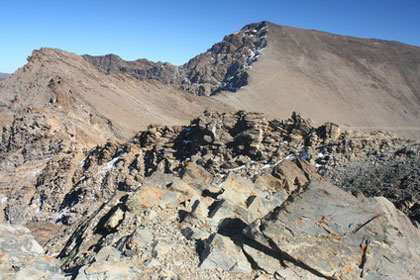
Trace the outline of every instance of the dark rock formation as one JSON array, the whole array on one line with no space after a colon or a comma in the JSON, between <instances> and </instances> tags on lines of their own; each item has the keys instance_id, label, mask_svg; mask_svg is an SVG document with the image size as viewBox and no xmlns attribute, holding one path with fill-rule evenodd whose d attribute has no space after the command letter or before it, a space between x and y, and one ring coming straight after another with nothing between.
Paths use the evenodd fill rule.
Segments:
<instances>
[{"instance_id":1,"label":"dark rock formation","mask_svg":"<svg viewBox=\"0 0 420 280\"><path fill-rule=\"evenodd\" d=\"M261 23L248 25L239 31L224 38L221 42L216 44L206 52L195 57L179 68L176 79L180 85L181 89L200 95L210 95L217 94L220 90L235 91L248 84L248 71L266 46L267 44L266 36L268 25L264 22Z\"/></svg>"},{"instance_id":2,"label":"dark rock formation","mask_svg":"<svg viewBox=\"0 0 420 280\"><path fill-rule=\"evenodd\" d=\"M154 79L172 85L189 92L198 95L213 95L223 90L236 91L243 86L247 85L248 81L248 75L247 71L251 68L251 64L257 60L263 49L267 44L266 36L267 30L267 24L264 22L261 23L248 25L239 31L224 38L221 42L216 44L206 52L195 57L185 64L181 66L177 67L167 63L163 63L159 62L155 63L144 59L133 61L125 61L115 55L96 56L84 55L84 58L101 72L105 73L116 72L124 73L141 80L146 79Z\"/></svg>"},{"instance_id":3,"label":"dark rock formation","mask_svg":"<svg viewBox=\"0 0 420 280\"><path fill-rule=\"evenodd\" d=\"M93 65L101 72L105 74L109 74L111 72L120 72L125 73L135 78L140 80L149 79L153 79L158 80L165 83L170 83L177 70L177 67L168 63L157 62L157 63L152 62L145 59L141 59L134 61L125 61L116 55L110 54L103 56L97 56L83 55L83 58Z\"/></svg>"},{"instance_id":4,"label":"dark rock formation","mask_svg":"<svg viewBox=\"0 0 420 280\"><path fill-rule=\"evenodd\" d=\"M217 187L211 184L213 176L201 167L190 163L183 169L181 178L156 171L152 176L146 178L139 190L123 195L118 192L102 207L77 228L59 255L64 261L64 266L69 272L80 267L77 274L93 279L97 273L115 273L109 267L127 264L127 269L119 275L134 275L139 276L151 275L164 264L174 275L187 276L184 265L189 263L189 259L183 259L183 265L175 265L176 260L191 250L189 242L195 241L200 258L196 255L190 262L215 275L219 269L231 275L245 274L245 279L253 279L255 273L265 273L272 276L278 275L286 279L353 279L357 278L378 279L385 276L411 280L416 274L416 265L420 252L418 244L420 233L410 222L408 218L383 197L368 200L364 197L358 198L340 189L321 177L312 166L305 161L298 159L283 161L279 166L280 179L266 173L250 180L240 176L230 176Z\"/></svg>"}]
</instances>

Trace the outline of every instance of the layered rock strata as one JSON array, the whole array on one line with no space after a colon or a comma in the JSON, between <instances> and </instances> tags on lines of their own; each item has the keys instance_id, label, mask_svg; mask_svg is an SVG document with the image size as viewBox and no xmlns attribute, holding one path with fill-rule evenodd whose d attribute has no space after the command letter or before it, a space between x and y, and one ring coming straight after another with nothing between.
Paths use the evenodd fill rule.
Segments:
<instances>
[{"instance_id":1,"label":"layered rock strata","mask_svg":"<svg viewBox=\"0 0 420 280\"><path fill-rule=\"evenodd\" d=\"M269 279L353 279L361 278L374 279L390 278L413 279L419 259L419 233L415 211L418 201L415 176L408 178L399 164L406 160L414 172L418 166L418 142L399 139L383 133L367 134L341 131L339 126L329 123L317 127L295 113L287 121L269 120L263 115L241 111L233 114L206 111L188 126L151 126L126 143L109 142L85 153L85 157L68 157L56 161L34 175L37 189L17 189L4 192L0 202L7 221L25 224L45 249L47 254L60 260L62 269L77 279L131 279L161 277L180 278ZM371 161L377 161L376 171L387 172L394 166L394 174L400 174L390 181L377 186L374 180L364 180L373 188L358 188L356 183L334 186L332 181L321 174L340 182L369 175ZM381 159L398 163L380 169ZM372 195L388 195L395 206L384 197L366 198ZM412 222L395 205L411 217Z\"/></svg>"}]
</instances>

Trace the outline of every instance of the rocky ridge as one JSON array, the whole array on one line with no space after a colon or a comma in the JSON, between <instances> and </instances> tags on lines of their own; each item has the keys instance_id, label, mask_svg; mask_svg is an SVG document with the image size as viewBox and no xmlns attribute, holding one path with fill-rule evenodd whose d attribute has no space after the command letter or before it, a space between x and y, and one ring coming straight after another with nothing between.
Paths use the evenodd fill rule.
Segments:
<instances>
[{"instance_id":1,"label":"rocky ridge","mask_svg":"<svg viewBox=\"0 0 420 280\"><path fill-rule=\"evenodd\" d=\"M111 137L126 140L134 135L138 130L145 129L150 122L157 123L177 124L188 123L190 119L198 115L206 108L215 108L215 103L208 99L187 95L180 91L154 80L141 81L116 73L108 75L99 72L81 57L75 54L55 49L43 48L35 51L28 59L28 63L17 71L7 80L0 85L0 119L2 126L16 114L20 116L34 112L56 116L57 121L62 122L65 126L83 131L79 133L69 132L84 143L89 136L91 142L98 144ZM216 108L224 107L219 102Z\"/></svg>"},{"instance_id":2,"label":"rocky ridge","mask_svg":"<svg viewBox=\"0 0 420 280\"><path fill-rule=\"evenodd\" d=\"M5 209L5 221L26 224L49 255L59 258L63 269L78 279L160 277L190 279L204 278L251 279L269 277L277 279L354 279L358 277L380 279L385 275L413 279L419 259L419 230L385 198L368 199L363 196L386 195L400 209L410 216L414 224L418 222L418 182L419 142L400 139L383 133L367 134L340 131L340 127L331 123L316 127L295 113L287 121L269 120L263 115L241 111L233 114L206 111L188 126L151 126L126 143L110 142L85 152L85 157L64 157L35 174L36 190L15 189L4 193L0 206ZM377 165L378 172L388 173L391 168L396 178L378 185L373 180L358 192L357 180L370 175L372 160L379 163L385 159L390 164L383 170ZM353 191L357 197L336 187L318 173L331 177L342 188ZM407 169L399 167L403 161L408 163ZM123 262L126 269L116 272ZM413 171L408 179L406 172L409 168ZM336 254L335 261L331 262L330 254Z\"/></svg>"},{"instance_id":3,"label":"rocky ridge","mask_svg":"<svg viewBox=\"0 0 420 280\"><path fill-rule=\"evenodd\" d=\"M247 85L248 81L248 71L267 45L266 35L268 26L265 22L255 24L251 24L246 26L239 31L226 37L220 42L216 44L206 52L195 57L182 66L177 67L168 63L163 63L159 62L155 63L144 59L133 61L125 61L115 55L96 56L84 55L84 58L101 72L108 74L112 72L124 73L138 79L154 79L169 84L186 91L198 95L213 95L223 90L232 91L236 91L243 86Z\"/></svg>"},{"instance_id":4,"label":"rocky ridge","mask_svg":"<svg viewBox=\"0 0 420 280\"><path fill-rule=\"evenodd\" d=\"M113 54L103 56L99 56L83 55L82 57L96 68L96 69L105 74L109 74L112 72L121 72L129 75L135 78L140 80L149 79L153 79L158 80L165 83L170 83L177 70L177 67L168 63L157 62L157 63L152 62L145 59L141 59L133 61L126 61L122 59L118 56Z\"/></svg>"},{"instance_id":5,"label":"rocky ridge","mask_svg":"<svg viewBox=\"0 0 420 280\"><path fill-rule=\"evenodd\" d=\"M104 58L82 57L55 49L35 50L27 64L0 85L0 123L2 127L0 151L0 276L7 279L23 278L130 279L333 279L382 278L415 279L419 260L419 142L401 139L385 132L365 133L346 131L334 123L326 123L318 127L294 112L288 120L271 120L263 114L246 112L220 113L209 110L185 126L186 121L209 107L227 111L219 101L226 97L231 106L265 111L270 117L297 109L307 115L307 104L335 120L357 126L400 128L418 132L418 48L394 42L354 38L281 26L265 22L247 26L181 67L145 61L125 62L112 55ZM134 133L153 121L179 126L153 125L131 137ZM216 95L211 98L186 94L175 87L200 95ZM237 91L241 87L241 94L227 94L222 91Z\"/></svg>"},{"instance_id":6,"label":"rocky ridge","mask_svg":"<svg viewBox=\"0 0 420 280\"><path fill-rule=\"evenodd\" d=\"M138 130L146 128L149 123L186 124L192 118L200 114L205 108L216 107L213 101L187 94L154 80L141 81L119 74L104 75L100 73L82 58L74 54L55 49L44 48L33 52L26 65L0 84L0 164L0 199L4 200L0 206L2 213L0 221L6 220L14 224L25 224L31 229L41 224L38 220L32 220L32 212L39 213L52 207L56 209L64 196L72 186L73 174L88 151L99 144L105 144L108 139L124 142L131 138ZM217 103L217 109L224 105Z\"/></svg>"}]
</instances>

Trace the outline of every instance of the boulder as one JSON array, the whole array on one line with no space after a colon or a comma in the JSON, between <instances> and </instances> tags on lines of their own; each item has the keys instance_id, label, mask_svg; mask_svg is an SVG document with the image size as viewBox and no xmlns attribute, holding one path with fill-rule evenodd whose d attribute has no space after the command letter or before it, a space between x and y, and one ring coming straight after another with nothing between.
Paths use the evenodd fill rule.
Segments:
<instances>
[{"instance_id":1,"label":"boulder","mask_svg":"<svg viewBox=\"0 0 420 280\"><path fill-rule=\"evenodd\" d=\"M22 226L5 224L3 222L0 226L0 278L5 279L54 279L58 280L65 279L70 279L70 277L66 277L61 271L59 261L55 258L45 254L43 249L35 240L28 229Z\"/></svg>"},{"instance_id":2,"label":"boulder","mask_svg":"<svg viewBox=\"0 0 420 280\"><path fill-rule=\"evenodd\" d=\"M298 167L296 163L292 160L285 160L273 168L272 175L277 178L286 180L286 187L287 191L291 193L300 188L304 187L309 181L303 170Z\"/></svg>"},{"instance_id":3,"label":"boulder","mask_svg":"<svg viewBox=\"0 0 420 280\"><path fill-rule=\"evenodd\" d=\"M243 273L250 273L252 269L247 259L241 250L230 238L223 236L219 234L214 234L207 240L205 249L202 254L201 257L203 261L200 263L200 267L204 269L219 269L227 271L232 274Z\"/></svg>"},{"instance_id":4,"label":"boulder","mask_svg":"<svg viewBox=\"0 0 420 280\"><path fill-rule=\"evenodd\" d=\"M339 125L329 122L326 123L317 129L317 131L318 135L324 139L336 140L340 137L341 133L341 130Z\"/></svg>"},{"instance_id":5,"label":"boulder","mask_svg":"<svg viewBox=\"0 0 420 280\"><path fill-rule=\"evenodd\" d=\"M77 277L74 279L79 280L85 280L108 279L128 279L132 280L137 279L142 276L142 271L134 267L123 258L118 250L112 247L107 246L102 248L97 254L93 262L84 266L79 269Z\"/></svg>"}]
</instances>

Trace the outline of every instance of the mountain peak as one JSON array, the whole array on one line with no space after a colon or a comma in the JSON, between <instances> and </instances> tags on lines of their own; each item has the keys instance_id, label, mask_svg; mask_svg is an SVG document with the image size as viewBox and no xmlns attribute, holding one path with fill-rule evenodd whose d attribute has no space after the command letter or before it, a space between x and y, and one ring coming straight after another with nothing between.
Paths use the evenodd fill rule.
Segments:
<instances>
[{"instance_id":1,"label":"mountain peak","mask_svg":"<svg viewBox=\"0 0 420 280\"><path fill-rule=\"evenodd\" d=\"M79 60L79 56L73 53L65 51L56 48L52 48L42 47L44 48L37 49L33 51L31 55L27 58L28 62L38 61L51 62L61 61L71 59L75 60L73 59Z\"/></svg>"},{"instance_id":2,"label":"mountain peak","mask_svg":"<svg viewBox=\"0 0 420 280\"><path fill-rule=\"evenodd\" d=\"M248 84L248 71L251 67L251 64L255 62L267 44L266 35L269 23L264 21L247 25L239 31L229 35L225 36L221 42L214 45L204 53L193 58L179 68L169 63L153 62L143 59L132 61L125 61L116 55L95 56L83 55L84 58L101 72L107 74L114 72L123 72L137 79L154 79L169 84L173 85L185 91L198 95L213 95L225 90L234 92Z\"/></svg>"},{"instance_id":3,"label":"mountain peak","mask_svg":"<svg viewBox=\"0 0 420 280\"><path fill-rule=\"evenodd\" d=\"M266 37L268 26L264 21L260 23L250 24L244 27L239 31L224 37L222 41L214 45L206 52L195 57L185 64L181 66L178 73L181 78L179 84L181 89L200 95L213 95L224 90L236 92L235 91L248 84L248 71L267 45L267 41Z\"/></svg>"},{"instance_id":4,"label":"mountain peak","mask_svg":"<svg viewBox=\"0 0 420 280\"><path fill-rule=\"evenodd\" d=\"M402 136L417 138L420 130L417 123L420 116L420 81L418 77L420 62L420 48L395 42L344 36L323 32L278 25L265 21L245 25L241 30L224 37L222 41L178 67L171 64L140 59L133 61L126 61L116 55L94 56L84 55L83 59L79 56L56 49L44 48L34 51L23 71L33 68L42 69L42 73L48 70L48 76L60 76L64 68L76 69L90 80L99 82L103 78L100 73L110 76L124 74L125 79L129 76L141 81L154 80L196 95L217 95L216 99L236 108L252 111L263 112L271 118L285 118L293 109L298 111L320 123L331 120L352 127L367 130L390 130ZM31 75L41 75L36 71L30 71ZM247 94L231 94L239 90ZM46 79L42 83L46 86L50 81ZM38 100L37 93L32 99ZM34 81L32 77L26 82ZM101 72L94 71L92 66ZM27 96L26 101L32 100Z\"/></svg>"},{"instance_id":5,"label":"mountain peak","mask_svg":"<svg viewBox=\"0 0 420 280\"><path fill-rule=\"evenodd\" d=\"M319 122L332 121L354 127L369 130L381 129L390 130L405 137L418 137L420 130L418 126L420 115L420 82L418 75L420 68L420 48L395 42L372 39L365 39L274 24L266 21L246 25L240 30L224 37L222 41L178 67L144 61L130 62L121 61L109 63L110 59L99 57L87 59L91 64L103 73L121 72L138 79L155 79L196 95L218 95L216 98L239 109L262 112L273 118L277 117L284 118L294 109ZM240 91L247 94L231 94Z\"/></svg>"}]
</instances>

